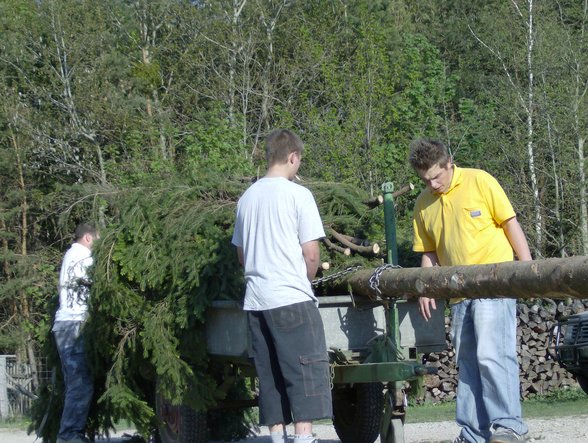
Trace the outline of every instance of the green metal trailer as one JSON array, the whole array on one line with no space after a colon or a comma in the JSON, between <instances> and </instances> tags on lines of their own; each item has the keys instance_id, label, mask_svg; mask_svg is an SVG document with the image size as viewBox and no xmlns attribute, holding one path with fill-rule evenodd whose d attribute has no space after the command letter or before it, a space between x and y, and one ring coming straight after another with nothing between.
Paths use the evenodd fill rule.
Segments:
<instances>
[{"instance_id":1,"label":"green metal trailer","mask_svg":"<svg viewBox=\"0 0 588 443\"><path fill-rule=\"evenodd\" d=\"M319 311L323 320L330 361L334 417L333 422L337 433L343 443L373 443L379 435L383 443L399 443L404 441L403 425L406 412L406 401L404 391L404 382L434 371L420 363L419 356L425 353L440 351L446 349L444 318L442 310L437 310L429 323L421 319L416 302L397 302L388 304L359 302L348 295L319 298ZM209 311L206 324L208 350L212 359L232 365L235 375L254 376L254 367L249 355L249 343L246 315L238 303L227 301L214 302Z\"/></svg>"}]
</instances>

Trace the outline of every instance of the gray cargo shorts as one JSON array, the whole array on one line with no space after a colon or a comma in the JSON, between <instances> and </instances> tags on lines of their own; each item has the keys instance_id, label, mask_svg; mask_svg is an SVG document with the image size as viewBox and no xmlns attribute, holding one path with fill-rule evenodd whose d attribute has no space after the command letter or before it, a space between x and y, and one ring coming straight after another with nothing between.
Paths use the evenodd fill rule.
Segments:
<instances>
[{"instance_id":1,"label":"gray cargo shorts","mask_svg":"<svg viewBox=\"0 0 588 443\"><path fill-rule=\"evenodd\" d=\"M329 366L324 329L318 308L313 301L308 301L268 310L248 312L249 327L251 333L252 351L260 386L259 401L260 425L288 424L292 422L309 421L332 417L332 409Z\"/></svg>"}]
</instances>

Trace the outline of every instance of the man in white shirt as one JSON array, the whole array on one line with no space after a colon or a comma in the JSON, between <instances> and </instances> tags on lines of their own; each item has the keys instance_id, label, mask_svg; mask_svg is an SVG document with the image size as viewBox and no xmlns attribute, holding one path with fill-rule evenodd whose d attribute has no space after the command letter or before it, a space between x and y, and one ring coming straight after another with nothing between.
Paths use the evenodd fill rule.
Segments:
<instances>
[{"instance_id":1,"label":"man in white shirt","mask_svg":"<svg viewBox=\"0 0 588 443\"><path fill-rule=\"evenodd\" d=\"M87 223L78 224L74 234L75 241L65 255L61 267L59 281L59 307L56 313L53 331L61 361L65 392L63 411L58 434L57 443L84 443L88 442L85 436L86 422L93 395L93 380L88 366L81 329L87 316L89 290L90 282L88 276L88 269L93 263L91 252L94 241L100 237L95 225Z\"/></svg>"},{"instance_id":2,"label":"man in white shirt","mask_svg":"<svg viewBox=\"0 0 588 443\"><path fill-rule=\"evenodd\" d=\"M318 240L325 236L317 206L309 190L293 182L300 165L303 145L299 137L289 130L275 130L266 139L267 174L247 190L239 200L233 238L240 261L244 268L246 284L244 310L248 311L249 326L252 339L252 350L260 385L259 404L261 425L268 425L273 443L286 442L285 425L294 422L295 430L294 443L313 443L312 420L332 417L331 393L329 379L329 364L322 321L310 283L317 271L320 257Z\"/></svg>"}]
</instances>

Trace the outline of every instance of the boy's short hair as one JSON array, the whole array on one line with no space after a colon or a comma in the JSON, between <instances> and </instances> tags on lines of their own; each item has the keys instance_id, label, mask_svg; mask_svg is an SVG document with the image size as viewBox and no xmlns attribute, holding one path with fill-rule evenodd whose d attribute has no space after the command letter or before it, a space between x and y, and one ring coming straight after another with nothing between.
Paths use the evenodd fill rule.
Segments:
<instances>
[{"instance_id":1,"label":"boy's short hair","mask_svg":"<svg viewBox=\"0 0 588 443\"><path fill-rule=\"evenodd\" d=\"M447 165L451 158L445 145L440 141L424 138L413 140L410 145L409 158L409 162L414 169L417 170L425 171L436 165L443 166Z\"/></svg>"},{"instance_id":2,"label":"boy's short hair","mask_svg":"<svg viewBox=\"0 0 588 443\"><path fill-rule=\"evenodd\" d=\"M97 237L98 231L97 224L90 222L81 222L76 228L74 232L74 241L78 241L83 238L84 235L89 234L93 236L94 238Z\"/></svg>"},{"instance_id":3,"label":"boy's short hair","mask_svg":"<svg viewBox=\"0 0 588 443\"><path fill-rule=\"evenodd\" d=\"M303 143L299 136L292 131L285 129L278 129L271 132L266 138L266 158L269 166L286 162L290 153L295 152L302 154L303 148Z\"/></svg>"}]
</instances>

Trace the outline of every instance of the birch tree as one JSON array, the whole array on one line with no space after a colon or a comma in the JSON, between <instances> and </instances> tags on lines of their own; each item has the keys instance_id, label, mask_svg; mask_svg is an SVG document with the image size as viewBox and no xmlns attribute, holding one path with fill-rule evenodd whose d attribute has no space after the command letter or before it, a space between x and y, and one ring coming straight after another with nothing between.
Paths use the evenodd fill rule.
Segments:
<instances>
[{"instance_id":1,"label":"birch tree","mask_svg":"<svg viewBox=\"0 0 588 443\"><path fill-rule=\"evenodd\" d=\"M585 144L588 133L588 60L586 56L586 48L588 44L588 0L584 0L581 5L576 16L576 29L573 33L569 31L570 25L566 26L564 14L560 15L562 27L568 28L568 54L570 66L573 73L573 80L571 84L571 106L578 165L580 216L579 220L582 243L582 254L588 254L588 197L586 177L586 171Z\"/></svg>"},{"instance_id":2,"label":"birch tree","mask_svg":"<svg viewBox=\"0 0 588 443\"><path fill-rule=\"evenodd\" d=\"M535 90L534 51L536 35L533 0L510 0L514 16L523 23L525 31L524 41L525 45L525 63L526 69L524 73L525 80L521 82L519 74L509 63L513 56L504 53L509 49L500 49L490 39L480 36L478 31L470 26L470 31L473 36L498 62L501 67L506 78L516 97L516 101L525 114L526 126L526 147L529 178L529 183L533 198L534 218L533 226L534 234L533 242L536 254L541 255L543 248L543 235L544 225L536 166L535 117Z\"/></svg>"}]
</instances>

